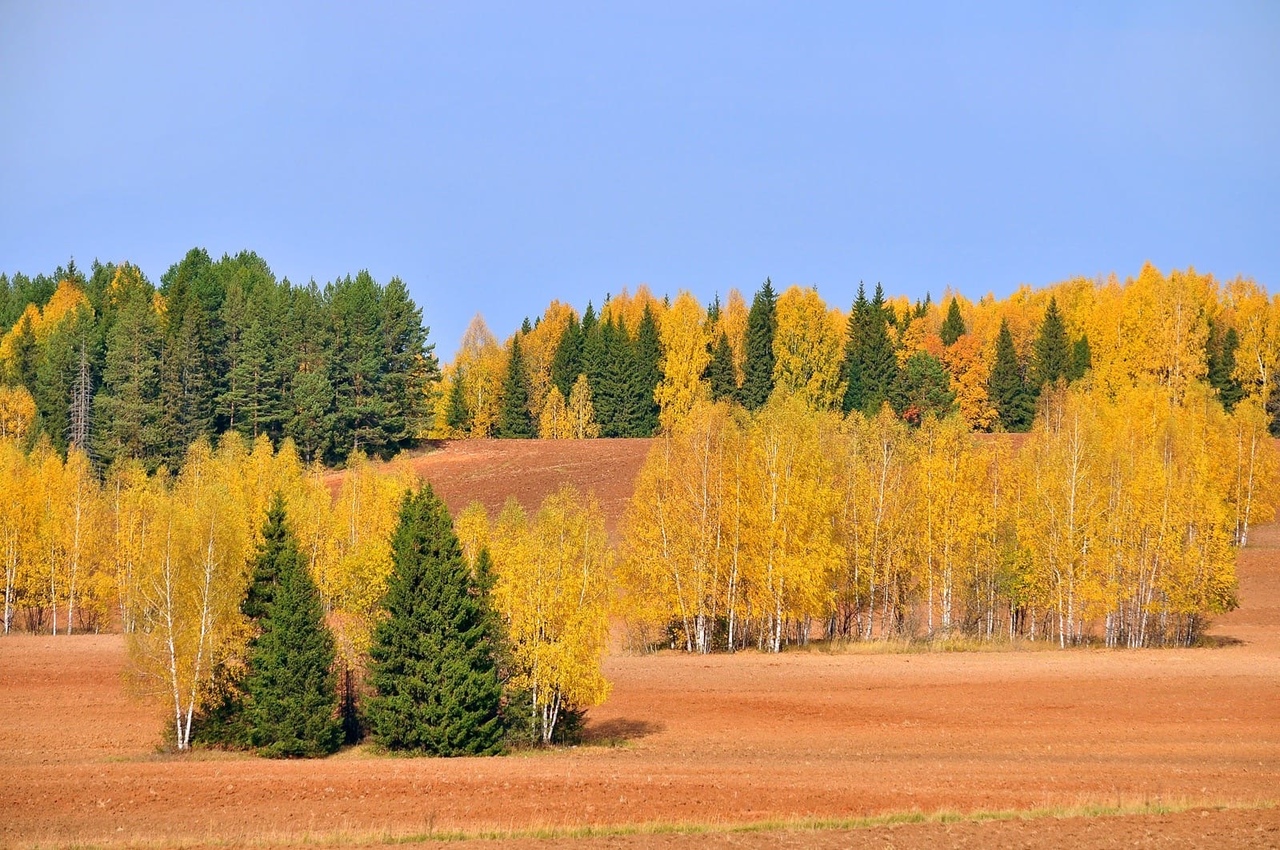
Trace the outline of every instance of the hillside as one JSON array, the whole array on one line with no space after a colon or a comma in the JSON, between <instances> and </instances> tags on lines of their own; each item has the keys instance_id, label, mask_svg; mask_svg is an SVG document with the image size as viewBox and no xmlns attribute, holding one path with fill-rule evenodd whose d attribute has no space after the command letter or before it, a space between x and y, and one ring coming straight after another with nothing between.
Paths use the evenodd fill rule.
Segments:
<instances>
[{"instance_id":1,"label":"hillside","mask_svg":"<svg viewBox=\"0 0 1280 850\"><path fill-rule=\"evenodd\" d=\"M414 469L444 498L454 515L474 501L480 501L493 516L513 496L529 511L536 510L542 499L566 482L597 497L605 514L607 528L615 539L637 475L654 440L647 438L578 440L478 440L444 441L435 449L412 459Z\"/></svg>"}]
</instances>

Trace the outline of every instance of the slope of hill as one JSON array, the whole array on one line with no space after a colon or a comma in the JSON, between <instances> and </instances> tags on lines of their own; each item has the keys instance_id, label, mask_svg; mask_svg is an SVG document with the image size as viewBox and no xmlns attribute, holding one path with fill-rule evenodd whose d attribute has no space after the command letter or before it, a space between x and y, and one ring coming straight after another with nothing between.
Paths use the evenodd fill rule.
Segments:
<instances>
[{"instance_id":1,"label":"slope of hill","mask_svg":"<svg viewBox=\"0 0 1280 850\"><path fill-rule=\"evenodd\" d=\"M544 497L568 482L584 493L593 493L600 502L610 534L616 538L623 513L634 488L635 479L654 440L637 438L629 439L557 440L468 440L443 442L438 449L412 459L413 468L443 497L454 515L474 501L482 503L493 517L509 498L516 498L527 511L535 511Z\"/></svg>"}]
</instances>

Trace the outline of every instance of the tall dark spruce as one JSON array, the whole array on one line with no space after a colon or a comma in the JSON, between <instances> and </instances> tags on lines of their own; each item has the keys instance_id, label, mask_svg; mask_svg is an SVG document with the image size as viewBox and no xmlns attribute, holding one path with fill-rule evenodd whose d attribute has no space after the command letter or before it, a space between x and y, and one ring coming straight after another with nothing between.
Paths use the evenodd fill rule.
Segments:
<instances>
[{"instance_id":1,"label":"tall dark spruce","mask_svg":"<svg viewBox=\"0 0 1280 850\"><path fill-rule=\"evenodd\" d=\"M386 615L374 629L369 681L374 691L366 709L372 738L389 750L440 756L487 755L501 752L504 732L500 703L502 690L497 660L499 639L484 589L467 568L445 504L427 486L406 496L392 541L392 572L383 604Z\"/></svg>"}]
</instances>

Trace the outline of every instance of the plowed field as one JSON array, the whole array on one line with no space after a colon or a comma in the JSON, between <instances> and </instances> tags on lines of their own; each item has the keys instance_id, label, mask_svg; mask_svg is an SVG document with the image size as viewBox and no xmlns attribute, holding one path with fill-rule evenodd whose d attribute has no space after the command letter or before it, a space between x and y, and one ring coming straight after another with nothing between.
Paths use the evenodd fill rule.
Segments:
<instances>
[{"instance_id":1,"label":"plowed field","mask_svg":"<svg viewBox=\"0 0 1280 850\"><path fill-rule=\"evenodd\" d=\"M1240 559L1241 609L1216 623L1219 648L1159 651L1022 651L941 654L808 654L712 656L610 656L605 665L615 691L591 716L587 746L494 759L417 760L380 757L358 747L321 762L276 762L223 753L178 757L156 753L165 720L162 705L126 693L124 641L118 636L0 638L0 845L64 844L229 845L336 841L358 845L403 836L502 833L521 847L841 847L1280 846L1280 809L1257 805L1280 799L1280 525L1258 528ZM499 486L448 451L421 459L424 471L455 507L468 490L461 477L475 474L482 500L501 502ZM571 478L596 475L626 488L646 448L635 443L626 462L577 457ZM1033 812L1033 819L888 824L875 818L913 813ZM468 449L499 477L516 474L498 443ZM1172 813L1082 817L1087 808L1115 809L1172 806ZM538 474L554 489L556 475L546 463ZM601 828L604 834L581 836L581 827ZM462 846L493 846L477 839Z\"/></svg>"}]
</instances>

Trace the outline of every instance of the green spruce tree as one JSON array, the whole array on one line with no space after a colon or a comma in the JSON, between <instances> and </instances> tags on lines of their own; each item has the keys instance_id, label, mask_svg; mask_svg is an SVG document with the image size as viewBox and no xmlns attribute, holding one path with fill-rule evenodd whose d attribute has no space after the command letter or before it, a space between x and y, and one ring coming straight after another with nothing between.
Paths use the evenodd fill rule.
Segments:
<instances>
[{"instance_id":1,"label":"green spruce tree","mask_svg":"<svg viewBox=\"0 0 1280 850\"><path fill-rule=\"evenodd\" d=\"M392 541L392 572L383 604L386 614L374 629L370 680L374 693L368 704L368 722L373 737L386 749L441 756L497 754L502 749L504 728L500 711L501 683L496 659L499 653L492 617L482 591L466 565L445 504L427 486L406 496Z\"/></svg>"},{"instance_id":2,"label":"green spruce tree","mask_svg":"<svg viewBox=\"0 0 1280 850\"><path fill-rule=\"evenodd\" d=\"M773 390L775 359L773 344L776 331L776 297L771 284L771 279L767 278L760 290L755 295L748 315L744 359L744 380L739 392L739 399L746 409L752 411L757 410L765 404Z\"/></svg>"},{"instance_id":3,"label":"green spruce tree","mask_svg":"<svg viewBox=\"0 0 1280 850\"><path fill-rule=\"evenodd\" d=\"M885 302L882 286L878 283L868 308L866 321L863 326L862 367L863 403L861 409L866 415L873 416L879 412L884 403L891 400L900 372L896 352L888 330L891 323L892 310Z\"/></svg>"},{"instance_id":4,"label":"green spruce tree","mask_svg":"<svg viewBox=\"0 0 1280 850\"><path fill-rule=\"evenodd\" d=\"M634 405L628 435L638 437L649 437L657 432L659 425L659 407L656 400L656 389L661 379L660 363L662 354L657 324L649 305L646 303L632 348L632 369L629 382Z\"/></svg>"},{"instance_id":5,"label":"green spruce tree","mask_svg":"<svg viewBox=\"0 0 1280 850\"><path fill-rule=\"evenodd\" d=\"M912 425L919 425L925 416L932 414L942 419L954 410L955 395L950 389L950 379L943 363L928 352L918 351L908 358L895 383L893 390L893 406L900 416Z\"/></svg>"},{"instance_id":6,"label":"green spruce tree","mask_svg":"<svg viewBox=\"0 0 1280 850\"><path fill-rule=\"evenodd\" d=\"M499 438L518 438L525 439L535 437L536 433L529 405L529 391L520 341L521 335L517 334L513 337L510 349L496 434Z\"/></svg>"},{"instance_id":7,"label":"green spruce tree","mask_svg":"<svg viewBox=\"0 0 1280 850\"><path fill-rule=\"evenodd\" d=\"M863 378L866 338L866 327L868 323L870 305L866 297L864 285L860 282L857 297L852 305L847 323L844 356L842 363L842 376L846 387L842 402L842 412L847 414L853 410L862 410L865 400L865 388Z\"/></svg>"},{"instance_id":8,"label":"green spruce tree","mask_svg":"<svg viewBox=\"0 0 1280 850\"><path fill-rule=\"evenodd\" d=\"M989 396L996 409L1002 429L1011 432L1024 432L1030 429L1034 415L1034 398L1026 386L1018 360L1012 337L1007 322L1002 320L996 343L995 358L989 380Z\"/></svg>"},{"instance_id":9,"label":"green spruce tree","mask_svg":"<svg viewBox=\"0 0 1280 850\"><path fill-rule=\"evenodd\" d=\"M448 407L446 413L446 424L452 433L456 435L465 435L469 433L472 425L472 417L466 401L464 378L460 371L454 371L449 383Z\"/></svg>"},{"instance_id":10,"label":"green spruce tree","mask_svg":"<svg viewBox=\"0 0 1280 850\"><path fill-rule=\"evenodd\" d=\"M1046 384L1051 384L1062 378L1066 378L1070 364L1070 351L1065 326L1056 304L1056 298L1051 298L1034 345L1031 367L1030 383L1037 395Z\"/></svg>"},{"instance_id":11,"label":"green spruce tree","mask_svg":"<svg viewBox=\"0 0 1280 850\"><path fill-rule=\"evenodd\" d=\"M953 297L948 307L948 311L940 330L940 336L944 346L951 346L967 331L960 310L957 299Z\"/></svg>"},{"instance_id":12,"label":"green spruce tree","mask_svg":"<svg viewBox=\"0 0 1280 850\"><path fill-rule=\"evenodd\" d=\"M245 604L246 613L260 611L261 635L253 640L246 682L246 721L249 743L265 755L273 757L315 757L335 752L343 738L333 667L335 658L334 639L325 625L322 601L286 525L283 497L277 492L264 526L264 541L255 564L254 581Z\"/></svg>"},{"instance_id":13,"label":"green spruce tree","mask_svg":"<svg viewBox=\"0 0 1280 850\"><path fill-rule=\"evenodd\" d=\"M737 389L732 350L725 332L721 331L711 349L711 357L702 375L708 384L712 401L734 400Z\"/></svg>"},{"instance_id":14,"label":"green spruce tree","mask_svg":"<svg viewBox=\"0 0 1280 850\"><path fill-rule=\"evenodd\" d=\"M1087 335L1083 335L1072 344L1072 347L1066 377L1069 382L1074 382L1082 379L1091 367L1091 350Z\"/></svg>"},{"instance_id":15,"label":"green spruce tree","mask_svg":"<svg viewBox=\"0 0 1280 850\"><path fill-rule=\"evenodd\" d=\"M1225 410L1231 412L1244 396L1243 388L1234 375L1236 364L1236 351L1239 345L1239 339L1235 328L1229 326L1223 331L1211 323L1209 342L1207 349L1207 381L1218 392L1219 398Z\"/></svg>"},{"instance_id":16,"label":"green spruce tree","mask_svg":"<svg viewBox=\"0 0 1280 850\"><path fill-rule=\"evenodd\" d=\"M583 343L581 326L576 317L571 315L562 333L552 360L551 377L553 385L559 388L564 398L568 398L579 374L583 373L582 349Z\"/></svg>"}]
</instances>

